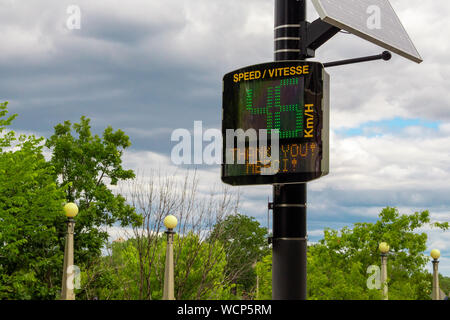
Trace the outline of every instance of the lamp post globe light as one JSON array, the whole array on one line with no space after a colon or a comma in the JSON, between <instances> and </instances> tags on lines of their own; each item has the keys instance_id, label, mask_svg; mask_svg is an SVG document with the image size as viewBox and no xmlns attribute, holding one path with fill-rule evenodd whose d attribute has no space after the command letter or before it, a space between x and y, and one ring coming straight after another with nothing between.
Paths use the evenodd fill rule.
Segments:
<instances>
[{"instance_id":1,"label":"lamp post globe light","mask_svg":"<svg viewBox=\"0 0 450 320\"><path fill-rule=\"evenodd\" d=\"M382 254L386 254L388 253L390 249L389 245L385 242L382 242L381 244L380 242L379 249Z\"/></svg>"},{"instance_id":2,"label":"lamp post globe light","mask_svg":"<svg viewBox=\"0 0 450 320\"><path fill-rule=\"evenodd\" d=\"M382 287L383 297L384 300L388 300L388 294L387 273L387 255L390 249L389 245L385 242L383 242L379 244L379 250L381 253L381 283Z\"/></svg>"},{"instance_id":3,"label":"lamp post globe light","mask_svg":"<svg viewBox=\"0 0 450 320\"><path fill-rule=\"evenodd\" d=\"M68 203L63 207L66 217L68 218L67 222L68 228L65 242L64 261L63 272L62 285L61 300L75 300L75 296L74 292L73 283L69 283L68 279L73 279L72 273L74 272L74 229L75 223L74 219L78 213L78 206L74 203Z\"/></svg>"},{"instance_id":4,"label":"lamp post globe light","mask_svg":"<svg viewBox=\"0 0 450 320\"><path fill-rule=\"evenodd\" d=\"M177 223L178 222L176 217L172 215L168 215L164 220L164 225L165 225L167 229L172 230L176 227Z\"/></svg>"},{"instance_id":5,"label":"lamp post globe light","mask_svg":"<svg viewBox=\"0 0 450 320\"><path fill-rule=\"evenodd\" d=\"M430 254L433 259L432 264L433 262L433 280L432 299L435 300L440 300L440 293L439 278L438 265L439 265L440 251L436 249L433 249Z\"/></svg>"},{"instance_id":6,"label":"lamp post globe light","mask_svg":"<svg viewBox=\"0 0 450 320\"><path fill-rule=\"evenodd\" d=\"M74 218L78 213L78 206L74 203L67 203L64 207L64 211L66 215L66 217L70 218Z\"/></svg>"},{"instance_id":7,"label":"lamp post globe light","mask_svg":"<svg viewBox=\"0 0 450 320\"><path fill-rule=\"evenodd\" d=\"M163 300L175 300L174 293L174 270L173 247L173 241L175 232L172 230L176 228L178 222L176 217L172 215L168 215L164 220L164 226L168 229L166 232L167 236L166 259L165 264L164 287L163 296Z\"/></svg>"},{"instance_id":8,"label":"lamp post globe light","mask_svg":"<svg viewBox=\"0 0 450 320\"><path fill-rule=\"evenodd\" d=\"M439 250L437 249L433 249L430 254L430 255L434 260L438 260L439 259L441 254Z\"/></svg>"}]
</instances>

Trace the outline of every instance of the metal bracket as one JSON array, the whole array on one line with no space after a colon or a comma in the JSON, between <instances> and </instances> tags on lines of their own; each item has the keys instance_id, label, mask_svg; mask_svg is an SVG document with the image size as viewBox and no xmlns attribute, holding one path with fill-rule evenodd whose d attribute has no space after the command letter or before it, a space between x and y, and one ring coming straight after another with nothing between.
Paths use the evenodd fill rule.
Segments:
<instances>
[{"instance_id":1,"label":"metal bracket","mask_svg":"<svg viewBox=\"0 0 450 320\"><path fill-rule=\"evenodd\" d=\"M300 37L300 42L299 53L300 51L299 59L302 60L315 57L315 50L317 49L329 40L341 30L341 29L325 22L319 18L312 22L304 21L300 22L300 29L299 33Z\"/></svg>"},{"instance_id":2,"label":"metal bracket","mask_svg":"<svg viewBox=\"0 0 450 320\"><path fill-rule=\"evenodd\" d=\"M308 36L307 47L313 50L317 49L329 40L341 30L341 29L325 22L319 18L309 24L308 29Z\"/></svg>"},{"instance_id":3,"label":"metal bracket","mask_svg":"<svg viewBox=\"0 0 450 320\"><path fill-rule=\"evenodd\" d=\"M391 59L392 58L392 54L388 51L384 51L382 54L364 57L351 59L343 60L332 62L324 63L323 65L325 68L330 67L345 65L350 64L365 62L377 60L383 60L387 61Z\"/></svg>"},{"instance_id":4,"label":"metal bracket","mask_svg":"<svg viewBox=\"0 0 450 320\"><path fill-rule=\"evenodd\" d=\"M315 50L311 49L308 45L308 40L310 36L309 32L310 24L310 23L306 21L302 21L301 23L300 21L300 28L299 33L300 37L300 41L299 45L300 51L299 59L302 60L315 57Z\"/></svg>"}]
</instances>

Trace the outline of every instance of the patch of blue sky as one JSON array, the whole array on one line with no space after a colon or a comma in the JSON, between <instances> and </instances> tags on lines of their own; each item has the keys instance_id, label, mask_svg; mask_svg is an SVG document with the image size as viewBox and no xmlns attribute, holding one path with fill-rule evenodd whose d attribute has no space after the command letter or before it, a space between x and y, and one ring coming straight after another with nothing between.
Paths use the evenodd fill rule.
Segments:
<instances>
[{"instance_id":1,"label":"patch of blue sky","mask_svg":"<svg viewBox=\"0 0 450 320\"><path fill-rule=\"evenodd\" d=\"M383 135L388 134L398 134L403 130L409 127L421 127L431 129L438 130L441 123L440 121L430 121L417 118L411 119L397 117L392 119L386 120L376 121L372 121L364 123L357 128L341 129L336 130L337 133L347 136L364 136L371 137Z\"/></svg>"}]
</instances>

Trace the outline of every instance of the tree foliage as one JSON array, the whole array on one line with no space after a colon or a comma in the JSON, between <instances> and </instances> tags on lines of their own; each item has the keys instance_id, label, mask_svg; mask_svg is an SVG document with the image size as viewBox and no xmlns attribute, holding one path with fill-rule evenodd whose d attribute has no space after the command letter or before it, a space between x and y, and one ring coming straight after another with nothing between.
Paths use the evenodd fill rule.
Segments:
<instances>
[{"instance_id":1,"label":"tree foliage","mask_svg":"<svg viewBox=\"0 0 450 320\"><path fill-rule=\"evenodd\" d=\"M256 276L255 267L256 263L269 253L269 247L267 241L267 229L260 226L259 222L252 217L240 214L228 216L224 221L217 223L212 233L211 237L215 237L223 244L227 257L227 264L225 272L228 279L236 285L247 294L251 293L255 290L256 284Z\"/></svg>"},{"instance_id":2,"label":"tree foliage","mask_svg":"<svg viewBox=\"0 0 450 320\"><path fill-rule=\"evenodd\" d=\"M446 295L450 297L450 277L446 277L440 274L439 277L439 281L440 287L444 292Z\"/></svg>"},{"instance_id":3,"label":"tree foliage","mask_svg":"<svg viewBox=\"0 0 450 320\"><path fill-rule=\"evenodd\" d=\"M17 115L8 116L7 103L2 103L0 107L0 298L13 299L58 299L61 285L65 235L67 230L66 219L62 209L65 202L73 201L79 205L80 213L76 219L75 242L75 264L82 268L100 257L102 248L107 242L108 234L101 229L106 225L118 223L122 225L138 225L141 219L121 195L114 195L108 186L135 176L133 172L122 168L121 159L123 150L131 145L129 139L121 130L115 131L110 127L104 130L102 138L91 135L89 119L82 117L81 122L73 125L68 121L55 127L55 134L44 143L52 152L51 161L47 161L43 155L44 139L23 135L18 136L12 131L7 129ZM72 136L72 128L78 136Z\"/></svg>"},{"instance_id":4,"label":"tree foliage","mask_svg":"<svg viewBox=\"0 0 450 320\"><path fill-rule=\"evenodd\" d=\"M53 165L58 176L59 186L66 186L66 200L77 203L80 213L77 218L75 229L75 260L79 263L85 263L101 254L101 249L105 244L108 238L108 233L102 230L102 226L110 226L118 222L121 226L138 225L141 221L134 208L128 204L123 196L112 192L109 185L116 185L120 181L134 178L133 170L124 170L122 166L122 159L123 151L131 145L129 138L120 130L114 131L109 125L104 131L102 137L91 134L90 119L81 116L80 122L72 125L70 121L66 121L62 124L55 126L54 134L46 142L46 146L52 150L51 166ZM73 129L75 136L71 134Z\"/></svg>"},{"instance_id":5,"label":"tree foliage","mask_svg":"<svg viewBox=\"0 0 450 320\"><path fill-rule=\"evenodd\" d=\"M340 230L325 229L324 238L317 243L308 247L308 299L330 300L342 300L381 299L380 291L368 288L367 283L369 276L367 269L370 265L380 266L380 254L378 247L381 242L387 242L391 247L388 259L388 276L389 300L425 300L430 299L432 278L425 268L430 259L425 255L427 235L418 231L427 224L443 230L448 230L448 223L431 223L428 211L419 212L409 215L401 215L396 208L388 208L382 210L376 223L356 223L352 229L346 227ZM257 266L258 276L267 278L269 274L265 271L271 261L271 256ZM266 293L258 298L269 298L270 294Z\"/></svg>"},{"instance_id":6,"label":"tree foliage","mask_svg":"<svg viewBox=\"0 0 450 320\"><path fill-rule=\"evenodd\" d=\"M42 145L43 139L22 135L18 137L12 130L5 133L6 126L10 125L15 115L2 119L8 114L6 102L0 105L0 144L1 148L0 157L0 299L53 299L58 295L60 286L63 255L61 248L65 225L62 207L64 200L64 190L57 185L54 179L54 168L46 162L42 152Z\"/></svg>"},{"instance_id":7,"label":"tree foliage","mask_svg":"<svg viewBox=\"0 0 450 320\"><path fill-rule=\"evenodd\" d=\"M217 191L211 188L209 195L197 192L198 180L195 172L187 172L183 179L171 174L152 171L145 176L141 175L135 179L124 182L119 187L127 197L127 201L135 207L143 222L140 226L135 226L123 237L129 239L124 244L114 243L112 247L112 253L104 259L101 268L96 263L86 274L86 286L83 294L91 296L96 290L97 283L107 283L109 289L114 283L119 285L116 290L109 290L99 296L105 299L133 299L142 300L161 299L163 286L166 242L163 220L169 214L176 215L178 222L175 230L174 253L175 283L175 299L222 299L235 298L229 294L230 285L225 276L226 252L216 237L208 237L216 224L236 210L238 198L224 186ZM117 281L110 282L111 278Z\"/></svg>"},{"instance_id":8,"label":"tree foliage","mask_svg":"<svg viewBox=\"0 0 450 320\"><path fill-rule=\"evenodd\" d=\"M174 246L183 241L182 252L178 255L174 269L175 295L178 300L200 300L229 299L231 286L226 283L224 273L226 258L219 242L213 243L201 242L197 235L191 233L184 237L174 236ZM136 239L131 239L121 243L113 243L111 247L111 254L101 259L100 263L94 265L87 272L83 273L82 282L83 288L80 293L90 300L94 296L106 300L137 300L141 299L139 283L140 273L139 254ZM165 235L160 235L157 244L155 264L148 273L151 292L150 300L162 300L164 281L165 256L167 243ZM201 248L193 261L191 261L190 252L197 251L199 244ZM213 258L215 263L210 263ZM186 266L194 262L188 267Z\"/></svg>"},{"instance_id":9,"label":"tree foliage","mask_svg":"<svg viewBox=\"0 0 450 320\"><path fill-rule=\"evenodd\" d=\"M257 285L255 297L256 300L272 300L272 253L264 257L259 261L257 262L255 270L257 275Z\"/></svg>"}]
</instances>

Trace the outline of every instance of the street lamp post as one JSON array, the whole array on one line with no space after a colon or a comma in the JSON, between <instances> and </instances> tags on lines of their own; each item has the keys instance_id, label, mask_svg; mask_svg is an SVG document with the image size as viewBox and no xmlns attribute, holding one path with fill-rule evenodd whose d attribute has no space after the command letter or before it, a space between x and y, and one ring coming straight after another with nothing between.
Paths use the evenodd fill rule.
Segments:
<instances>
[{"instance_id":1,"label":"street lamp post","mask_svg":"<svg viewBox=\"0 0 450 320\"><path fill-rule=\"evenodd\" d=\"M75 223L74 218L78 213L78 208L76 204L72 203L67 203L64 207L65 214L68 219L67 224L68 228L65 242L64 261L63 272L62 285L61 300L75 300L75 297L73 285L68 283L69 276L68 271L70 269L71 275L74 271L73 267L74 263L74 229ZM70 279L74 279L71 276Z\"/></svg>"},{"instance_id":2,"label":"street lamp post","mask_svg":"<svg viewBox=\"0 0 450 320\"><path fill-rule=\"evenodd\" d=\"M175 300L174 293L174 269L173 246L173 240L175 232L173 230L177 224L177 220L175 216L169 214L164 220L164 224L168 230L166 231L167 237L166 259L165 264L164 287L163 296L163 300Z\"/></svg>"},{"instance_id":3,"label":"street lamp post","mask_svg":"<svg viewBox=\"0 0 450 320\"><path fill-rule=\"evenodd\" d=\"M386 242L382 242L379 246L379 249L381 253L381 283L382 287L383 297L384 300L388 300L388 293L387 272L387 255L389 251L390 247L389 246Z\"/></svg>"},{"instance_id":4,"label":"street lamp post","mask_svg":"<svg viewBox=\"0 0 450 320\"><path fill-rule=\"evenodd\" d=\"M432 264L433 262L433 282L432 299L435 300L440 300L440 296L439 277L438 267L440 255L440 251L436 249L433 249L430 254L433 259Z\"/></svg>"}]
</instances>

